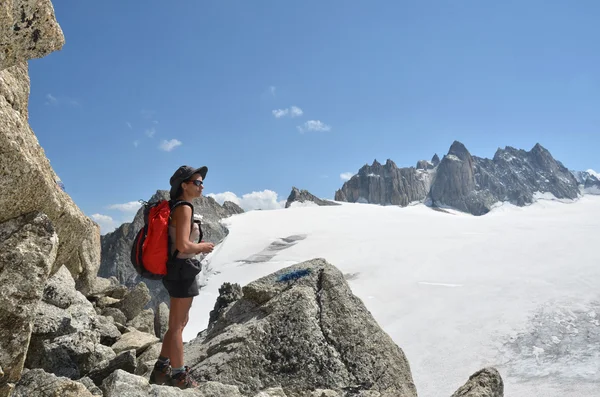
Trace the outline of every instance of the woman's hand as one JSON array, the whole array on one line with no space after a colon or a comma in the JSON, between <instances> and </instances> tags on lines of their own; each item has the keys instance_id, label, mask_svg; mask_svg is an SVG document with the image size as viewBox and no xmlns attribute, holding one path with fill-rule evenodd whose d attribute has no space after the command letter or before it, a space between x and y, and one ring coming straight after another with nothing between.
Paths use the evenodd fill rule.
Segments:
<instances>
[{"instance_id":1,"label":"woman's hand","mask_svg":"<svg viewBox=\"0 0 600 397\"><path fill-rule=\"evenodd\" d=\"M197 253L208 253L212 252L214 248L214 244L212 243L207 243L203 242L198 244L199 248L199 252Z\"/></svg>"}]
</instances>

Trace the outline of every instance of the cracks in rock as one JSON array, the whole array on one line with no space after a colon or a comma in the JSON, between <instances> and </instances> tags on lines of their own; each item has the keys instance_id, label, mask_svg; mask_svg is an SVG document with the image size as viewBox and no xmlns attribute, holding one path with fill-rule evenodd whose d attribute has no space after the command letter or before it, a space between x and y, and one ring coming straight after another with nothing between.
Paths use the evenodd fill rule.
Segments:
<instances>
[{"instance_id":1,"label":"cracks in rock","mask_svg":"<svg viewBox=\"0 0 600 397\"><path fill-rule=\"evenodd\" d=\"M352 381L354 381L355 385L350 385L341 388L346 391L355 392L361 390L370 388L370 385L364 384L360 384L352 370L351 371L352 366L346 359L344 355L334 340L329 337L329 332L324 328L323 321L323 304L322 300L323 288L323 283L324 269L320 269L317 280L317 289L315 293L316 300L318 307L318 321L319 327L324 338L328 345L332 347L338 353L339 357Z\"/></svg>"}]
</instances>

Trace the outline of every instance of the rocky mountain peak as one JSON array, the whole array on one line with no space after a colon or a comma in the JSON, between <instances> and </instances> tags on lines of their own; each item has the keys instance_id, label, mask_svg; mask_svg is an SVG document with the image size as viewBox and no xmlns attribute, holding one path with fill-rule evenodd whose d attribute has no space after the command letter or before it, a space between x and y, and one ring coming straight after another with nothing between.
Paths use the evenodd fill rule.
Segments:
<instances>
[{"instance_id":1,"label":"rocky mountain peak","mask_svg":"<svg viewBox=\"0 0 600 397\"><path fill-rule=\"evenodd\" d=\"M448 156L452 155L457 157L459 159L465 161L470 159L471 155L467 149L462 143L458 141L454 141L450 148L448 152Z\"/></svg>"},{"instance_id":2,"label":"rocky mountain peak","mask_svg":"<svg viewBox=\"0 0 600 397\"><path fill-rule=\"evenodd\" d=\"M315 196L306 190L301 190L296 187L292 187L292 190L289 195L284 208L289 208L294 203L313 203L318 206L322 206L341 205L331 201L321 199Z\"/></svg>"},{"instance_id":3,"label":"rocky mountain peak","mask_svg":"<svg viewBox=\"0 0 600 397\"><path fill-rule=\"evenodd\" d=\"M423 160L417 162L416 168L378 169L366 166L359 171L359 177L345 183L343 187L336 192L336 200L380 204L407 205L413 201L426 201L435 206L448 206L477 215L484 215L498 202L510 202L516 205L525 205L534 201L537 193L550 193L559 199L575 199L580 196L579 184L584 193L600 192L600 185L583 173L573 174L554 158L548 150L538 143L529 151L508 146L503 149L499 148L491 160L472 156L463 143L455 140L441 161L435 154L431 162Z\"/></svg>"},{"instance_id":4,"label":"rocky mountain peak","mask_svg":"<svg viewBox=\"0 0 600 397\"><path fill-rule=\"evenodd\" d=\"M387 159L385 164L385 168L398 168L394 161L390 160L392 159Z\"/></svg>"}]
</instances>

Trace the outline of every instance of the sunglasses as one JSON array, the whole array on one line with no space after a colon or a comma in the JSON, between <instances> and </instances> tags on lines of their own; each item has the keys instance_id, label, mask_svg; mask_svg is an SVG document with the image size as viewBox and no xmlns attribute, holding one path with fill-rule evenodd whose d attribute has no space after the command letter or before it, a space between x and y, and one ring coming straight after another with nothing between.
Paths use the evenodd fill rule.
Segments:
<instances>
[{"instance_id":1,"label":"sunglasses","mask_svg":"<svg viewBox=\"0 0 600 397\"><path fill-rule=\"evenodd\" d=\"M199 186L203 185L203 181L199 180L193 180L195 181L190 181L187 183L191 183L199 187Z\"/></svg>"}]
</instances>

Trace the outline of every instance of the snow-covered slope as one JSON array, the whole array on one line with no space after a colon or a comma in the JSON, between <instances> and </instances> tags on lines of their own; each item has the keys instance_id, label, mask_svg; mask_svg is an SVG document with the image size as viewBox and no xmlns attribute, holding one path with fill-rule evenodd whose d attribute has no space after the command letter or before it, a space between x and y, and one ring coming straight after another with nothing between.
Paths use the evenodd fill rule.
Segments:
<instances>
[{"instance_id":1,"label":"snow-covered slope","mask_svg":"<svg viewBox=\"0 0 600 397\"><path fill-rule=\"evenodd\" d=\"M349 203L332 207L304 207L267 211L253 211L226 219L230 234L209 258L210 264L202 276L204 287L194 302L184 339L189 340L206 327L221 284L227 281L245 284L282 267L316 257L324 258L344 272L354 293L361 298L383 328L407 354L420 397L450 396L463 382L466 376L485 366L496 366L504 378L506 396L600 396L600 252L596 247L600 238L600 197L586 196L570 204L541 200L527 207L504 205L481 217L450 211L435 211L422 205L403 208Z\"/></svg>"}]
</instances>

